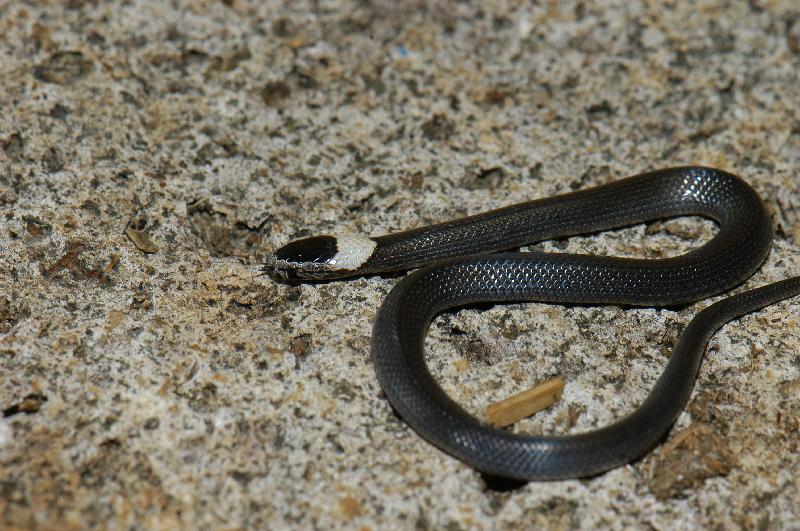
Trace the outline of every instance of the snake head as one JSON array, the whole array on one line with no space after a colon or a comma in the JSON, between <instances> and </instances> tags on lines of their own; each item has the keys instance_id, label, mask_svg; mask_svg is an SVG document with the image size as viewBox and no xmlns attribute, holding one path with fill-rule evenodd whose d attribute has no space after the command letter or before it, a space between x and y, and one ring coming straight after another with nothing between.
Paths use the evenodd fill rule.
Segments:
<instances>
[{"instance_id":1,"label":"snake head","mask_svg":"<svg viewBox=\"0 0 800 531\"><path fill-rule=\"evenodd\" d=\"M286 280L322 280L355 275L364 272L364 265L373 253L378 243L368 237L356 235L324 235L306 238L293 241L277 249L267 259L262 269L264 273Z\"/></svg>"}]
</instances>

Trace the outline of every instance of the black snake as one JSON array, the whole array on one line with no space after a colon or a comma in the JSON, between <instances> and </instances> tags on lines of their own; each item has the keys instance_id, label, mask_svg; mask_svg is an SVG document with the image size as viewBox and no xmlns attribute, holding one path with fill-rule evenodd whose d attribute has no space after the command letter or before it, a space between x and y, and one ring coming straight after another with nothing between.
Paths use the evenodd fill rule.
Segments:
<instances>
[{"instance_id":1,"label":"black snake","mask_svg":"<svg viewBox=\"0 0 800 531\"><path fill-rule=\"evenodd\" d=\"M287 279L326 279L426 266L404 277L389 294L377 314L373 327L372 354L377 376L388 399L404 420L425 439L478 469L494 475L529 480L590 476L633 460L654 447L668 431L688 401L706 345L716 330L729 320L800 292L800 276L720 300L698 314L682 333L665 370L644 402L631 414L609 426L590 432L558 437L524 435L493 428L470 415L449 398L431 376L424 362L423 341L433 316L447 309L480 302L534 301L662 306L695 302L737 286L751 276L767 257L773 237L772 223L761 199L745 181L725 171L702 167L679 167L650 172L574 193L522 203L462 219L375 238L360 236L321 236L297 240L275 251L265 267L268 272ZM593 232L682 215L699 215L717 221L720 230L710 242L681 256L661 259L634 259L603 256L530 252L500 252L544 240Z\"/></svg>"}]
</instances>

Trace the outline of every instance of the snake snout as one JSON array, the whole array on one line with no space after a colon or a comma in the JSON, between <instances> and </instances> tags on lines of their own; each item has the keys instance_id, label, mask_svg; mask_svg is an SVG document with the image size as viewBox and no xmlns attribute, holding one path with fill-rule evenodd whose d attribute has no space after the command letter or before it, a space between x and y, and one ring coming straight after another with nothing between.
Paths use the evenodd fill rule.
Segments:
<instances>
[{"instance_id":1,"label":"snake snout","mask_svg":"<svg viewBox=\"0 0 800 531\"><path fill-rule=\"evenodd\" d=\"M330 269L330 265L337 252L336 238L331 236L316 236L293 241L277 249L268 258L263 267L265 273L285 280L312 279L317 277L319 273Z\"/></svg>"},{"instance_id":2,"label":"snake snout","mask_svg":"<svg viewBox=\"0 0 800 531\"><path fill-rule=\"evenodd\" d=\"M316 236L293 241L281 247L274 252L275 259L279 262L285 262L288 264L294 264L298 267L302 267L307 264L316 264L316 265L329 263L333 259L337 252L336 238L332 236Z\"/></svg>"},{"instance_id":3,"label":"snake snout","mask_svg":"<svg viewBox=\"0 0 800 531\"><path fill-rule=\"evenodd\" d=\"M293 241L277 249L268 259L264 266L265 273L287 280L305 279L310 280L326 280L362 274L377 245L376 241L363 235L344 234L335 236L327 235L310 237Z\"/></svg>"}]
</instances>

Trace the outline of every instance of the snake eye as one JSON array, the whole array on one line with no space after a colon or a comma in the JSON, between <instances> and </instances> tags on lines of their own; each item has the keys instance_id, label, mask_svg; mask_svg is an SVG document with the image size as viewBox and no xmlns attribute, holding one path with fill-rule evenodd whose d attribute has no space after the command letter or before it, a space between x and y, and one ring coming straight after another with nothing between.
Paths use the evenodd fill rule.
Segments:
<instances>
[{"instance_id":1,"label":"snake eye","mask_svg":"<svg viewBox=\"0 0 800 531\"><path fill-rule=\"evenodd\" d=\"M317 236L293 241L281 247L274 252L274 257L278 260L290 263L303 264L313 263L314 264L327 264L337 253L337 241L335 237L329 236Z\"/></svg>"}]
</instances>

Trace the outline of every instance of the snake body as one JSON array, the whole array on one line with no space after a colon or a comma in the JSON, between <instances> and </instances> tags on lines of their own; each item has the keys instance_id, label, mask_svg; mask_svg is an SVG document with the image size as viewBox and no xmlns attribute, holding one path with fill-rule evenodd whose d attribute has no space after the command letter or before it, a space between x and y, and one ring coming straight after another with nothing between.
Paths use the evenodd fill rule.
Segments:
<instances>
[{"instance_id":1,"label":"snake body","mask_svg":"<svg viewBox=\"0 0 800 531\"><path fill-rule=\"evenodd\" d=\"M267 270L282 277L322 279L424 267L404 277L389 293L379 310L373 324L372 355L378 379L391 405L417 433L444 451L491 475L528 480L557 479L594 475L633 460L654 447L666 434L688 401L706 345L715 331L729 320L800 292L800 278L793 278L727 298L698 313L682 334L665 369L645 401L632 413L613 424L591 432L554 437L517 434L491 427L467 413L442 390L425 366L423 345L429 324L436 313L474 303L525 301L663 306L695 302L734 287L750 277L766 258L774 235L769 214L756 192L739 177L717 169L691 166L653 171L574 193L526 202L454 221L375 238L322 236L295 241L277 250L266 264ZM716 221L720 229L712 241L681 256L661 259L639 259L541 252L500 252L544 240L594 232L680 215L699 215Z\"/></svg>"}]
</instances>

